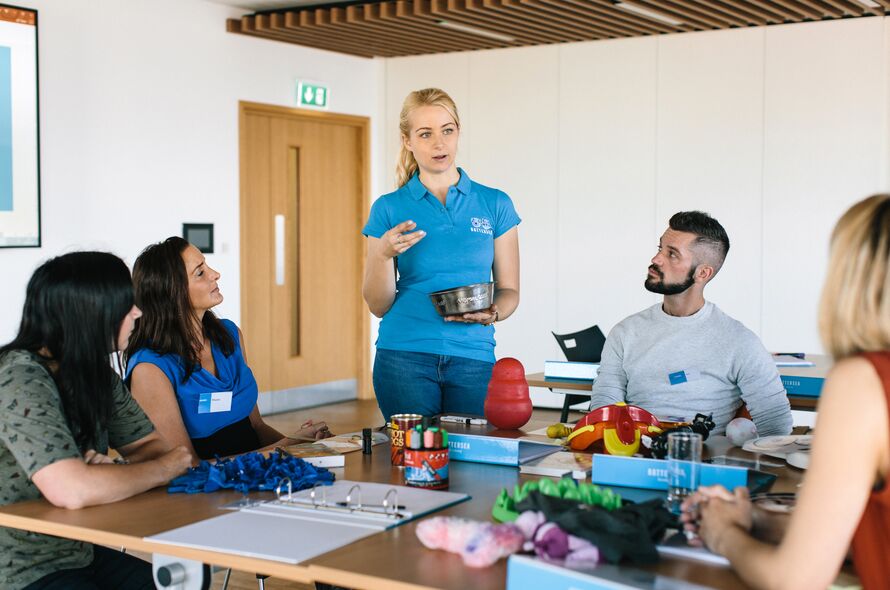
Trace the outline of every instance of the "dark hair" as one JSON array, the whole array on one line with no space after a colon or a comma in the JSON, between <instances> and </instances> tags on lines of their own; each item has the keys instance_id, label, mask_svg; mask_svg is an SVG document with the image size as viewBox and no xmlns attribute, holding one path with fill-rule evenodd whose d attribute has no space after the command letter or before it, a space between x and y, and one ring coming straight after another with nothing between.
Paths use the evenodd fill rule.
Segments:
<instances>
[{"instance_id":1,"label":"dark hair","mask_svg":"<svg viewBox=\"0 0 890 590\"><path fill-rule=\"evenodd\" d=\"M234 352L236 342L220 321L210 310L205 312L201 321L202 331L195 330L196 316L189 296L188 279L182 253L190 244L183 238L175 236L145 248L134 263L133 278L136 302L144 314L137 321L126 351L126 361L140 348L148 348L160 355L173 354L180 357L184 371L183 384L200 366L199 352L202 348L205 336L227 356Z\"/></svg>"},{"instance_id":2,"label":"dark hair","mask_svg":"<svg viewBox=\"0 0 890 590\"><path fill-rule=\"evenodd\" d=\"M697 236L695 241L696 245L704 245L716 254L715 262L716 266L715 271L719 270L725 259L730 247L730 243L727 233L721 224L707 213L699 211L684 211L673 214L669 221L669 227L676 231L691 233Z\"/></svg>"},{"instance_id":3,"label":"dark hair","mask_svg":"<svg viewBox=\"0 0 890 590\"><path fill-rule=\"evenodd\" d=\"M98 443L98 432L105 429L113 410L113 390L116 378L108 356L117 349L117 340L123 320L132 308L134 301L133 286L128 268L122 260L113 254L102 252L76 252L50 259L37 269L28 283L20 327L16 338L0 349L0 355L15 350L26 350L42 357L57 386L68 426L82 451Z\"/></svg>"}]
</instances>

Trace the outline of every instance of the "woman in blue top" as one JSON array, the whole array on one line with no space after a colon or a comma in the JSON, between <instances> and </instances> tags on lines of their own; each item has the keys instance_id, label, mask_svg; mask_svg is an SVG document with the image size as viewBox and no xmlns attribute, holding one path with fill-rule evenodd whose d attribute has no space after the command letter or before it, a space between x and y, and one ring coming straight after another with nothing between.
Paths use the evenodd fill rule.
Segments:
<instances>
[{"instance_id":1,"label":"woman in blue top","mask_svg":"<svg viewBox=\"0 0 890 590\"><path fill-rule=\"evenodd\" d=\"M363 233L369 239L363 293L373 315L381 318L373 376L374 387L383 417L406 412L430 415L445 413L481 414L494 360L494 323L510 316L519 304L519 267L518 224L520 220L507 194L474 182L455 162L461 125L455 104L444 91L431 88L409 93L400 115L401 150L397 169L399 189L375 200ZM493 280L496 284L494 303L488 310L441 318L427 295L435 291Z\"/></svg>"},{"instance_id":2,"label":"woman in blue top","mask_svg":"<svg viewBox=\"0 0 890 590\"><path fill-rule=\"evenodd\" d=\"M293 439L288 438L264 422L257 407L258 386L246 361L241 331L232 321L218 319L211 309L224 300L217 284L220 274L208 266L201 252L182 238L172 237L144 249L134 265L135 296L143 311L128 345L126 375L133 396L165 439L172 444L184 446L202 459L239 454L270 446L294 444L298 440L312 440L330 435L325 424L308 421Z\"/></svg>"}]
</instances>

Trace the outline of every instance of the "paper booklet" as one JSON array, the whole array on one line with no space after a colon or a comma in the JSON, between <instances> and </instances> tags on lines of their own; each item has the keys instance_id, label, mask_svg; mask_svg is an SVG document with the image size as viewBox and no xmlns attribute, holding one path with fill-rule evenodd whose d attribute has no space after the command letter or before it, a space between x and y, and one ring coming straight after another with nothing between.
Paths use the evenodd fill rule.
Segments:
<instances>
[{"instance_id":1,"label":"paper booklet","mask_svg":"<svg viewBox=\"0 0 890 590\"><path fill-rule=\"evenodd\" d=\"M146 538L151 542L215 551L294 564L298 563L470 498L467 494L427 490L395 485L341 480L330 486L319 486L291 494L281 487L276 491L277 499L254 504L226 514Z\"/></svg>"},{"instance_id":2,"label":"paper booklet","mask_svg":"<svg viewBox=\"0 0 890 590\"><path fill-rule=\"evenodd\" d=\"M285 452L290 455L301 459L317 467L333 468L345 466L345 456L338 450L329 446L321 444L317 442L307 442L280 448Z\"/></svg>"},{"instance_id":3,"label":"paper booklet","mask_svg":"<svg viewBox=\"0 0 890 590\"><path fill-rule=\"evenodd\" d=\"M335 450L341 453L347 453L360 450L362 449L362 432L355 432L353 433L347 433L328 438L315 441L315 444L319 444ZM374 431L372 433L372 445L375 446L381 444L388 443L389 439L385 433Z\"/></svg>"},{"instance_id":4,"label":"paper booklet","mask_svg":"<svg viewBox=\"0 0 890 590\"><path fill-rule=\"evenodd\" d=\"M774 353L772 354L776 367L811 367L815 366L815 363L802 357L790 354Z\"/></svg>"},{"instance_id":5,"label":"paper booklet","mask_svg":"<svg viewBox=\"0 0 890 590\"><path fill-rule=\"evenodd\" d=\"M574 479L585 480L591 473L593 459L590 453L566 451L560 451L520 465L520 473L556 477L561 477L568 474Z\"/></svg>"}]
</instances>

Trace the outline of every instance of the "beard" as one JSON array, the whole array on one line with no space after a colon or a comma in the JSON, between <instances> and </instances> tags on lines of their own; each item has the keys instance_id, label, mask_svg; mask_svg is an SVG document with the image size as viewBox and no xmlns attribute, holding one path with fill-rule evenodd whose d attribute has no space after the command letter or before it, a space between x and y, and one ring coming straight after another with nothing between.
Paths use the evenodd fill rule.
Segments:
<instances>
[{"instance_id":1,"label":"beard","mask_svg":"<svg viewBox=\"0 0 890 590\"><path fill-rule=\"evenodd\" d=\"M656 294L669 295L676 295L684 292L690 288L694 283L695 267L691 268L687 277L683 282L677 283L665 283L663 280L663 274L660 269L653 265L648 268L657 274L658 278L647 277L644 285L647 290Z\"/></svg>"}]
</instances>

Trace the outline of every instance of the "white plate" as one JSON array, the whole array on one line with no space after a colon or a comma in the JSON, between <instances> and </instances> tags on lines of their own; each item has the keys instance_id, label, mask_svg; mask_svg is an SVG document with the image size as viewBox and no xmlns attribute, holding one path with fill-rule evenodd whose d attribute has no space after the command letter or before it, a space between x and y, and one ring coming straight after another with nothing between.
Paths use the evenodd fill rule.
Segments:
<instances>
[{"instance_id":1,"label":"white plate","mask_svg":"<svg viewBox=\"0 0 890 590\"><path fill-rule=\"evenodd\" d=\"M794 467L801 469L807 470L810 459L810 454L807 450L806 452L795 452L789 453L786 457L786 462Z\"/></svg>"},{"instance_id":2,"label":"white plate","mask_svg":"<svg viewBox=\"0 0 890 590\"><path fill-rule=\"evenodd\" d=\"M747 451L756 453L760 453L780 458L785 458L789 453L802 452L809 452L813 435L789 435L785 436L779 435L777 436L771 436L761 437L747 441L742 448Z\"/></svg>"}]
</instances>

